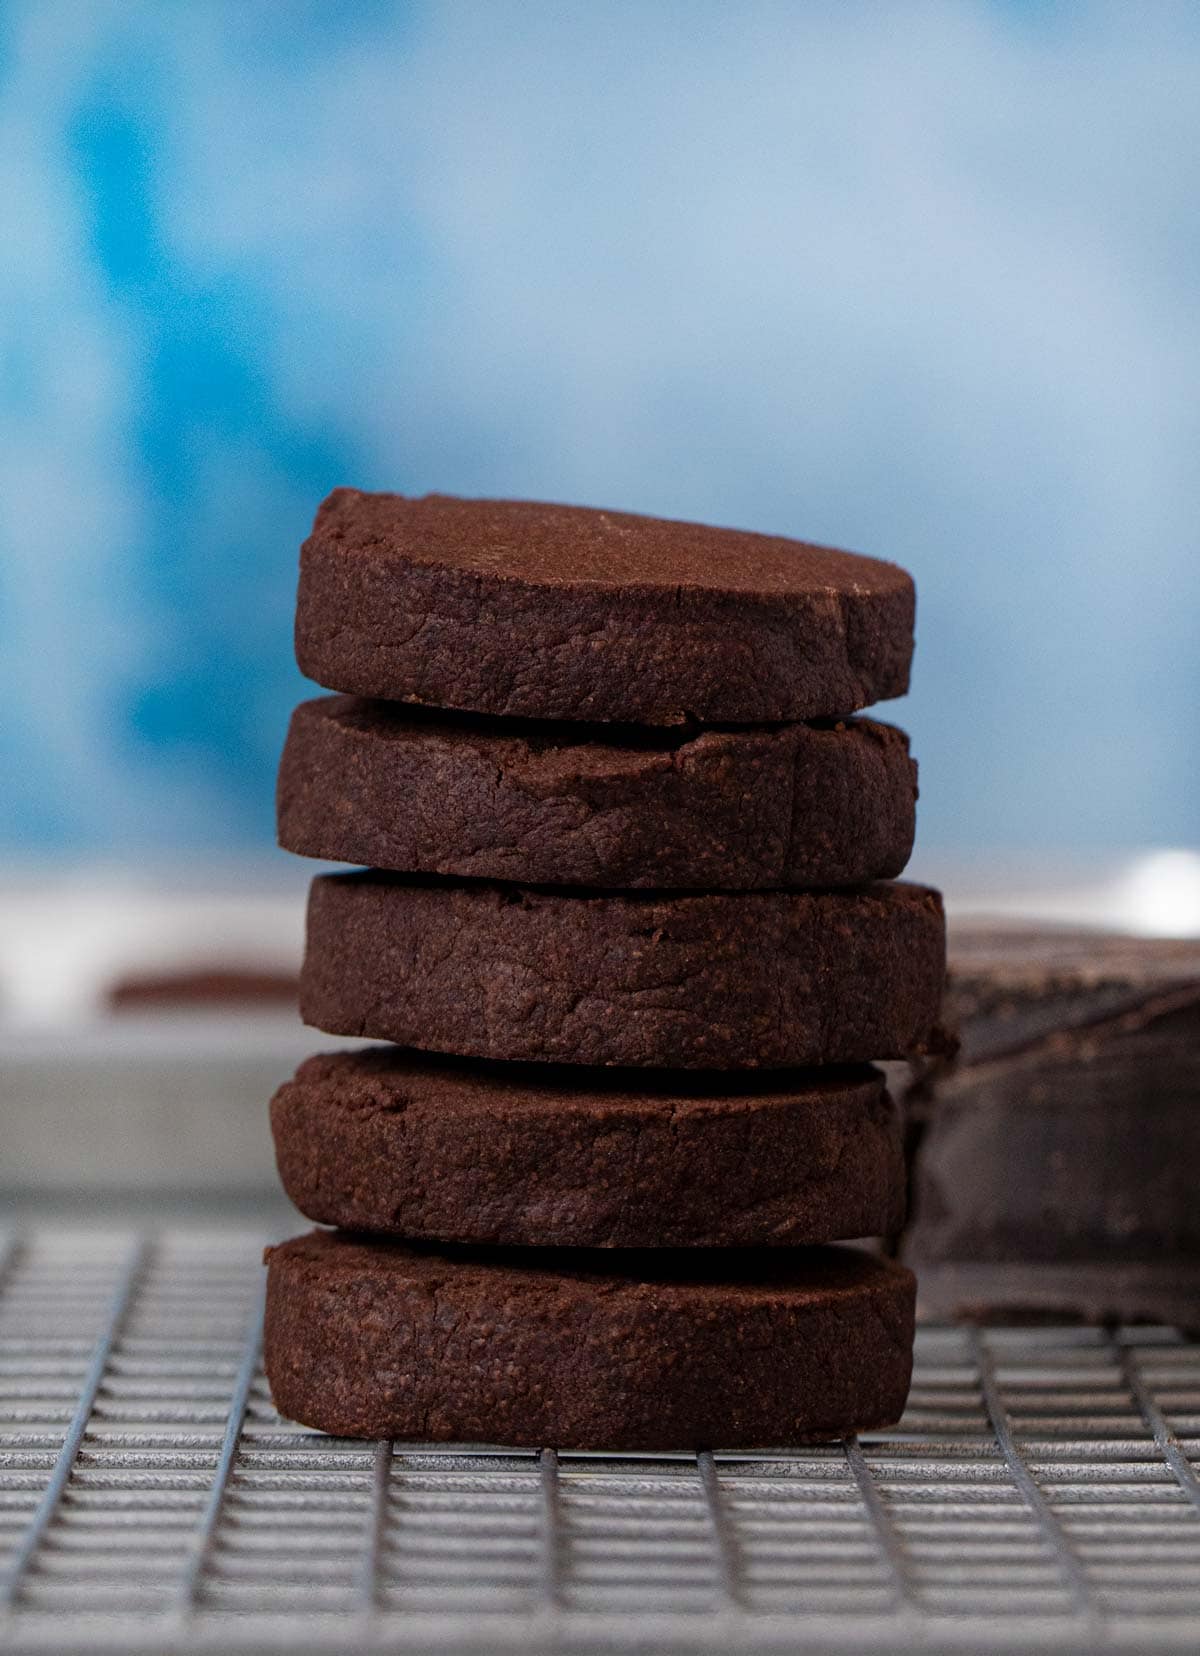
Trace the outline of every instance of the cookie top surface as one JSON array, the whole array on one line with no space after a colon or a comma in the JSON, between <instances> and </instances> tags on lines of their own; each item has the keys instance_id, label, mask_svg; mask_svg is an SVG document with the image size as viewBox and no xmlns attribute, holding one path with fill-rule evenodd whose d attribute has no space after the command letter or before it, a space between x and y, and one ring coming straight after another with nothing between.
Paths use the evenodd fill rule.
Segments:
<instances>
[{"instance_id":1,"label":"cookie top surface","mask_svg":"<svg viewBox=\"0 0 1200 1656\"><path fill-rule=\"evenodd\" d=\"M327 688L368 697L508 716L663 724L789 720L845 714L907 690L915 603L911 577L887 562L780 537L578 507L432 496L416 498L338 489L323 503L301 555L295 646L302 671Z\"/></svg>"},{"instance_id":2,"label":"cookie top surface","mask_svg":"<svg viewBox=\"0 0 1200 1656\"><path fill-rule=\"evenodd\" d=\"M783 537L584 507L513 500L468 499L434 494L418 497L335 488L318 511L311 540L322 545L335 544L350 557L359 550L430 568L454 569L553 589L574 586L629 588L673 592L678 588L749 594L861 594L911 591L911 578L896 565L861 555Z\"/></svg>"}]
</instances>

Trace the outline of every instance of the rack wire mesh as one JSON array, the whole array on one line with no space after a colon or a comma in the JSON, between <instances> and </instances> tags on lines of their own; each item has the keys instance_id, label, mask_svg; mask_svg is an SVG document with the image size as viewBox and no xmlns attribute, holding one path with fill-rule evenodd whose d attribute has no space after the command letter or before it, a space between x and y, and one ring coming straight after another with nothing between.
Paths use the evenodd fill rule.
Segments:
<instances>
[{"instance_id":1,"label":"rack wire mesh","mask_svg":"<svg viewBox=\"0 0 1200 1656\"><path fill-rule=\"evenodd\" d=\"M850 1649L1196 1649L1200 1635L1200 1346L1167 1329L923 1329L908 1412L896 1429L817 1449L633 1457L352 1442L325 1438L278 1418L259 1368L261 1241L252 1235L170 1231L155 1237L78 1233L14 1238L0 1257L0 1644L9 1650L334 1651L349 1649L636 1651Z\"/></svg>"}]
</instances>

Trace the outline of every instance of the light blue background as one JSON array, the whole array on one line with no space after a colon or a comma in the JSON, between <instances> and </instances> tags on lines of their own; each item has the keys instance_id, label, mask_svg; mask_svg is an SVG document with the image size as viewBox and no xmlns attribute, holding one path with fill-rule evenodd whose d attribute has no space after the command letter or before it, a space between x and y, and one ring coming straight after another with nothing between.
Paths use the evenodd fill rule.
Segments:
<instances>
[{"instance_id":1,"label":"light blue background","mask_svg":"<svg viewBox=\"0 0 1200 1656\"><path fill-rule=\"evenodd\" d=\"M1200 619L1200 8L1190 4L810 3L584 0L443 5L0 2L0 845L12 850L117 854L250 847L270 840L272 775L289 707L304 690L289 657L295 554L317 500L334 484L558 498L794 533L898 559L917 575L920 598L915 694L890 713L912 730L922 766L925 850L1191 843L1197 839Z\"/></svg>"}]
</instances>

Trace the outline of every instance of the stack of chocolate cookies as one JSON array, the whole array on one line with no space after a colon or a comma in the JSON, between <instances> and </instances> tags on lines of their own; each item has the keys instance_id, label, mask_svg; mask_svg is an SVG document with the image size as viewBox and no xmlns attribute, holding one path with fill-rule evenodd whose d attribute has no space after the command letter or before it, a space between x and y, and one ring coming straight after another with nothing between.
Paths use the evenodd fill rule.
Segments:
<instances>
[{"instance_id":1,"label":"stack of chocolate cookies","mask_svg":"<svg viewBox=\"0 0 1200 1656\"><path fill-rule=\"evenodd\" d=\"M313 882L301 998L305 1020L327 1031L397 1044L311 1058L273 1100L272 1121L283 1185L319 1230L270 1251L265 1362L277 1405L287 1415L336 1434L621 1449L792 1444L892 1422L901 1413L911 1372L914 1284L908 1270L834 1241L894 1231L902 1216L904 1173L898 1116L873 1061L922 1052L935 1032L944 967L944 920L936 891L896 882L912 847L916 773L900 731L849 713L907 689L914 606L911 578L892 565L782 539L579 508L335 491L302 551L296 650L303 671L339 694L301 705L289 732L279 783L280 842L293 852L367 867Z\"/></svg>"}]
</instances>

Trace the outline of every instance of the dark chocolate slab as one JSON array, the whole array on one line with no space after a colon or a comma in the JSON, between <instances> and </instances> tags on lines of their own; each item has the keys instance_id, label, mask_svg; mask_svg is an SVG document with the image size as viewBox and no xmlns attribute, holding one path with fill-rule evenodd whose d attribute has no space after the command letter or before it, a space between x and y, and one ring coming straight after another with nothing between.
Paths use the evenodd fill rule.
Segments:
<instances>
[{"instance_id":1,"label":"dark chocolate slab","mask_svg":"<svg viewBox=\"0 0 1200 1656\"><path fill-rule=\"evenodd\" d=\"M1200 1153L1200 948L1195 943L1008 930L952 934L946 1018L963 1040L957 1062L933 1066L909 1098L912 1210L902 1255L921 1271L923 1307L931 1314L952 1314L970 1302L973 1315L1073 1314L1088 1320L1162 1320L1200 1325L1200 1211L1194 1173Z\"/></svg>"},{"instance_id":2,"label":"dark chocolate slab","mask_svg":"<svg viewBox=\"0 0 1200 1656\"><path fill-rule=\"evenodd\" d=\"M973 1263L922 1264L919 1268L918 1318L927 1322L968 1321L982 1324L1083 1323L1105 1326L1146 1323L1177 1327L1190 1333L1200 1333L1200 1261L1194 1255L1170 1261L1133 1259L1098 1261Z\"/></svg>"}]
</instances>

